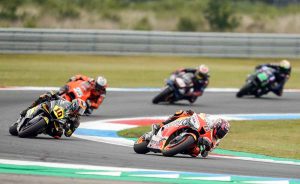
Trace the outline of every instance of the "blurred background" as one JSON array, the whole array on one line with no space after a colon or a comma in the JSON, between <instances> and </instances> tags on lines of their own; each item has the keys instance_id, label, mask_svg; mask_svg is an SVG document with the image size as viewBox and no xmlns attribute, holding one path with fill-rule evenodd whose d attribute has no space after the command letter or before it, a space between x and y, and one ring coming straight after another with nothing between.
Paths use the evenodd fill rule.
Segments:
<instances>
[{"instance_id":1,"label":"blurred background","mask_svg":"<svg viewBox=\"0 0 300 184\"><path fill-rule=\"evenodd\" d=\"M0 27L48 28L100 29L142 30L171 31L210 32L222 32L226 31L234 32L267 33L300 33L300 0L196 0L97 0L0 0Z\"/></svg>"}]
</instances>

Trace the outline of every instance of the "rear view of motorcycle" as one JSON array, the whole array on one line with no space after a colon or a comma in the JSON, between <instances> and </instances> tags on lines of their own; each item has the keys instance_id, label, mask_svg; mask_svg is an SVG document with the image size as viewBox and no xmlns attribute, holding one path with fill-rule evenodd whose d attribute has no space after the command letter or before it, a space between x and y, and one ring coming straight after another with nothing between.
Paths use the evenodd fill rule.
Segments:
<instances>
[{"instance_id":1,"label":"rear view of motorcycle","mask_svg":"<svg viewBox=\"0 0 300 184\"><path fill-rule=\"evenodd\" d=\"M179 100L183 100L184 95L193 90L192 74L188 73L184 73L186 74L178 75L172 74L168 80L166 81L166 85L160 93L154 97L152 101L154 103L152 104L157 104L161 102L166 102L171 103L175 102Z\"/></svg>"},{"instance_id":2,"label":"rear view of motorcycle","mask_svg":"<svg viewBox=\"0 0 300 184\"><path fill-rule=\"evenodd\" d=\"M87 89L91 88L90 87L90 85L88 82L80 80L76 81L72 81L68 82L65 86L61 87L59 91L61 97L65 99L70 102L75 99L81 99L85 101L87 105L87 109L85 113L85 115L89 115L91 114L93 110L91 107L90 102L88 99L91 95L91 91Z\"/></svg>"},{"instance_id":3,"label":"rear view of motorcycle","mask_svg":"<svg viewBox=\"0 0 300 184\"><path fill-rule=\"evenodd\" d=\"M255 73L251 74L246 80L246 84L240 89L236 95L238 98L248 95L253 95L256 97L260 97L265 94L266 94L270 91L269 88L275 81L275 77L271 68L269 68L265 67L260 70L255 71Z\"/></svg>"}]
</instances>

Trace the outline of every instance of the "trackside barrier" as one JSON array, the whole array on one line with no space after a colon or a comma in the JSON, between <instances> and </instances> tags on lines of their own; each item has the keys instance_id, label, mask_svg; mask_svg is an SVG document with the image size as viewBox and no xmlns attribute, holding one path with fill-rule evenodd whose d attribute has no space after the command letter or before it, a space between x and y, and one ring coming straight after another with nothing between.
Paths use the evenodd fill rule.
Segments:
<instances>
[{"instance_id":1,"label":"trackside barrier","mask_svg":"<svg viewBox=\"0 0 300 184\"><path fill-rule=\"evenodd\" d=\"M190 56L221 57L234 57L281 58L300 58L300 35L296 34L255 34L233 33L197 33L142 31L97 30L51 29L0 28L0 53L49 53L56 54L60 53L69 54L88 54L111 55L167 55Z\"/></svg>"}]
</instances>

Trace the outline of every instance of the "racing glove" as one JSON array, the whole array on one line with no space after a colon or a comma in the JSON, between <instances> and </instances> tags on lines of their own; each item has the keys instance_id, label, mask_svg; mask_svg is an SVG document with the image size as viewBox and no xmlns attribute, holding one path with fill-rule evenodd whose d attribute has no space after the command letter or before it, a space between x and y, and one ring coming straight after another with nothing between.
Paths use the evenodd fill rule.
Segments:
<instances>
[{"instance_id":1,"label":"racing glove","mask_svg":"<svg viewBox=\"0 0 300 184\"><path fill-rule=\"evenodd\" d=\"M208 152L211 151L212 145L212 143L208 138L204 137L200 137L198 141L198 146L201 147L201 155L202 157L206 157L208 156Z\"/></svg>"}]
</instances>

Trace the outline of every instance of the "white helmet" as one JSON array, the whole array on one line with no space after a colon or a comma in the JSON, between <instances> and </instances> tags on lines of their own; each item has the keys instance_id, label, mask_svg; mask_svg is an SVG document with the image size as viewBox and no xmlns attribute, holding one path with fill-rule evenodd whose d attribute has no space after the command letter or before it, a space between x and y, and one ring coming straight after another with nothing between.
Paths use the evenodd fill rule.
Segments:
<instances>
[{"instance_id":1,"label":"white helmet","mask_svg":"<svg viewBox=\"0 0 300 184\"><path fill-rule=\"evenodd\" d=\"M197 67L196 76L199 80L200 79L207 75L208 75L209 71L209 68L205 65L203 64Z\"/></svg>"},{"instance_id":2,"label":"white helmet","mask_svg":"<svg viewBox=\"0 0 300 184\"><path fill-rule=\"evenodd\" d=\"M284 60L280 61L279 65L280 69L280 73L281 72L285 74L289 75L291 71L291 65L289 61L287 60Z\"/></svg>"},{"instance_id":3,"label":"white helmet","mask_svg":"<svg viewBox=\"0 0 300 184\"><path fill-rule=\"evenodd\" d=\"M102 76L98 76L95 82L95 89L98 90L102 90L106 88L107 86L107 80L103 77Z\"/></svg>"},{"instance_id":4,"label":"white helmet","mask_svg":"<svg viewBox=\"0 0 300 184\"><path fill-rule=\"evenodd\" d=\"M280 61L280 62L279 66L285 69L290 69L291 67L291 65L289 61L287 60L284 60Z\"/></svg>"}]
</instances>

